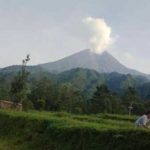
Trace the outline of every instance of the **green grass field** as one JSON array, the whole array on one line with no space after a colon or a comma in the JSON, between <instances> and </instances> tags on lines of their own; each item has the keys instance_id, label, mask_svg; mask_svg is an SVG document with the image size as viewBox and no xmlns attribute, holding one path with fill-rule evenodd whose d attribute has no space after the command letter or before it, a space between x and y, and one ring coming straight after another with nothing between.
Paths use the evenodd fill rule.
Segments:
<instances>
[{"instance_id":1,"label":"green grass field","mask_svg":"<svg viewBox=\"0 0 150 150\"><path fill-rule=\"evenodd\" d=\"M128 150L132 149L141 150L139 149L150 147L150 131L145 129L139 128L140 129L135 128L134 123L136 116L128 117L130 116L116 115L101 114L95 115L76 115L60 112L56 113L50 112L37 112L33 111L29 112L20 112L4 110L0 110L0 150L102 150L108 150L112 149L119 150Z\"/></svg>"}]
</instances>

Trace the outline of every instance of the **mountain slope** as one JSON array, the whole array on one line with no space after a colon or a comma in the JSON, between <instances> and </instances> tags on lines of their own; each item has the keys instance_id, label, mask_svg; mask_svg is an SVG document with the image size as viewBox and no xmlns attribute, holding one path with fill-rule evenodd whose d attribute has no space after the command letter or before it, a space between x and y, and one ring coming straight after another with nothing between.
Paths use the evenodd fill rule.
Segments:
<instances>
[{"instance_id":1,"label":"mountain slope","mask_svg":"<svg viewBox=\"0 0 150 150\"><path fill-rule=\"evenodd\" d=\"M121 64L121 63L110 54L107 52L106 51L101 54L97 54L92 52L89 50L84 50L82 51L77 53L70 56L64 58L55 62L52 62L44 64L38 65L40 66L46 70L52 72L56 72L58 73L75 68L86 68L95 70L99 72L100 73L110 73L115 72L123 74L141 75L148 76L135 70L130 69Z\"/></svg>"},{"instance_id":2,"label":"mountain slope","mask_svg":"<svg viewBox=\"0 0 150 150\"><path fill-rule=\"evenodd\" d=\"M149 86L145 86L149 81L146 77L140 76L135 76L127 74L127 75L116 73L100 73L94 70L81 68L77 68L65 71L58 74L51 74L53 73L43 71L36 67L37 71L31 68L27 70L31 72L30 73L28 85L31 86L35 81L39 81L44 78L46 77L47 78L53 82L59 85L64 84L69 84L73 86L76 90L80 91L83 96L87 98L90 98L95 91L97 86L104 84L105 84L114 92L119 92L119 93L123 91L130 86L137 87L140 96L141 95L145 99L148 95L150 90ZM10 83L17 72L12 71L8 70L11 72L6 71L8 68L3 72L0 72L0 88L1 86L3 90L10 86ZM16 68L16 66L13 67Z\"/></svg>"},{"instance_id":3,"label":"mountain slope","mask_svg":"<svg viewBox=\"0 0 150 150\"><path fill-rule=\"evenodd\" d=\"M140 76L125 75L117 73L105 73L101 74L94 70L80 68L76 68L71 70L63 72L57 75L57 79L59 83L71 83L71 85L81 92L84 95L88 96L88 97L92 95L96 88L96 86L98 86L102 84L106 84L112 91L116 92L120 92L129 87L130 86L135 87L140 86L148 82L147 78Z\"/></svg>"},{"instance_id":4,"label":"mountain slope","mask_svg":"<svg viewBox=\"0 0 150 150\"><path fill-rule=\"evenodd\" d=\"M21 65L12 65L14 66L10 66L0 69L0 73L1 75L10 74L14 73L14 74L18 72L19 71L21 71ZM38 66L27 66L27 71L28 71L33 74L34 73L44 72L45 71L42 67Z\"/></svg>"},{"instance_id":5,"label":"mountain slope","mask_svg":"<svg viewBox=\"0 0 150 150\"><path fill-rule=\"evenodd\" d=\"M116 72L122 74L127 74L144 76L150 79L150 76L146 74L142 73L132 69L130 69L121 64L119 61L106 51L100 54L98 54L94 53L87 49L69 56L57 61L43 64L32 66L27 66L27 70L31 72L31 73L46 72L55 73L59 73L72 69L78 68L91 69L96 71L100 73L111 73ZM22 68L18 65L14 65L16 66L9 66L4 68L0 68L0 74L6 74L14 72L15 73L21 69Z\"/></svg>"}]
</instances>

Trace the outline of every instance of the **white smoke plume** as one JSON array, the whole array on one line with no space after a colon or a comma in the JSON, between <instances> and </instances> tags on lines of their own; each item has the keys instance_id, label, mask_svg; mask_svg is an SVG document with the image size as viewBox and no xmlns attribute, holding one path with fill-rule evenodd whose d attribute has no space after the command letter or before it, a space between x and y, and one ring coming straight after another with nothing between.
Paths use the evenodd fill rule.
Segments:
<instances>
[{"instance_id":1,"label":"white smoke plume","mask_svg":"<svg viewBox=\"0 0 150 150\"><path fill-rule=\"evenodd\" d=\"M108 26L104 19L98 18L88 17L84 19L83 22L84 23L86 24L90 33L89 40L88 38L90 45L90 49L95 52L98 53L100 53L104 51L105 50L106 50L112 46L113 42L113 38L111 36L112 30L110 26Z\"/></svg>"}]
</instances>

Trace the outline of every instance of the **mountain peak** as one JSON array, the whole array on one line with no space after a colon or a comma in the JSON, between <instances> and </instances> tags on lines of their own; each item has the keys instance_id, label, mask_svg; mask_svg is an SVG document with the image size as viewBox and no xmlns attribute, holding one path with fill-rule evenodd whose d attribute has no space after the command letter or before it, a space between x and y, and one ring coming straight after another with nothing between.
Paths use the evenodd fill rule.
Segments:
<instances>
[{"instance_id":1,"label":"mountain peak","mask_svg":"<svg viewBox=\"0 0 150 150\"><path fill-rule=\"evenodd\" d=\"M113 57L108 51L104 51L100 53L95 52L89 49L85 49L85 50L79 52L82 52L94 54L99 55L108 56L108 55Z\"/></svg>"},{"instance_id":2,"label":"mountain peak","mask_svg":"<svg viewBox=\"0 0 150 150\"><path fill-rule=\"evenodd\" d=\"M81 51L70 56L64 58L55 62L53 62L39 65L48 71L53 72L61 72L76 68L83 68L92 69L97 71L100 73L110 73L115 72L123 74L130 74L139 75L143 74L137 71L133 70L132 70L128 68L123 65L114 57L107 51L105 51L99 54L94 52L89 49L84 49L86 50Z\"/></svg>"},{"instance_id":3,"label":"mountain peak","mask_svg":"<svg viewBox=\"0 0 150 150\"><path fill-rule=\"evenodd\" d=\"M112 56L108 51L104 51L100 53L98 53L90 49L87 49L80 51L77 53L74 54L85 53L90 54L93 55L91 54L96 55L111 55Z\"/></svg>"},{"instance_id":4,"label":"mountain peak","mask_svg":"<svg viewBox=\"0 0 150 150\"><path fill-rule=\"evenodd\" d=\"M103 55L109 55L111 54L107 51L104 51L100 54Z\"/></svg>"},{"instance_id":5,"label":"mountain peak","mask_svg":"<svg viewBox=\"0 0 150 150\"><path fill-rule=\"evenodd\" d=\"M111 59L115 59L117 62L117 59L111 54L107 51L105 51L100 54L101 56L102 57L106 57Z\"/></svg>"}]
</instances>

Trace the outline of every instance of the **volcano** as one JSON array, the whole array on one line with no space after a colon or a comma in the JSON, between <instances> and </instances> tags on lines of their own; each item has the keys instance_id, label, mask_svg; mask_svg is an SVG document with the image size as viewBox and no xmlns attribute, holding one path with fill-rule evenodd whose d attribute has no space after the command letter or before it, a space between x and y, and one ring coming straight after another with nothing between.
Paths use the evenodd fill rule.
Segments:
<instances>
[{"instance_id":1,"label":"volcano","mask_svg":"<svg viewBox=\"0 0 150 150\"><path fill-rule=\"evenodd\" d=\"M122 64L114 57L109 53L106 51L100 54L95 53L88 49L81 51L70 56L64 58L57 61L43 64L39 65L39 66L48 71L51 72L59 73L65 71L76 68L83 68L95 70L99 72L100 73L109 73L116 72L122 74L142 75L144 75L145 77L146 74L140 72L132 69L128 68Z\"/></svg>"}]
</instances>

